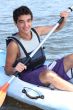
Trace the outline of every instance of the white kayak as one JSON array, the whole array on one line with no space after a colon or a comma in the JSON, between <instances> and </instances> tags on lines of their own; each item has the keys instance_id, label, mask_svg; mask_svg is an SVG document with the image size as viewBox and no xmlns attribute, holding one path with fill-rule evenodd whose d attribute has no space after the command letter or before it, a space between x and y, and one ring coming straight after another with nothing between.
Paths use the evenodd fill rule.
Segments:
<instances>
[{"instance_id":1,"label":"white kayak","mask_svg":"<svg viewBox=\"0 0 73 110\"><path fill-rule=\"evenodd\" d=\"M9 87L8 90L7 95L22 102L32 105L34 105L44 110L73 110L73 92L69 92L57 90L55 89L56 90L52 90L48 87L43 87L35 85L25 82L21 80L20 80L17 76L12 82ZM4 69L6 55L6 51L4 50L0 50L0 87L8 81L9 81L9 80L12 76L11 77L6 75ZM70 72L71 71L67 72L70 73ZM73 81L72 78L71 81Z\"/></svg>"}]
</instances>

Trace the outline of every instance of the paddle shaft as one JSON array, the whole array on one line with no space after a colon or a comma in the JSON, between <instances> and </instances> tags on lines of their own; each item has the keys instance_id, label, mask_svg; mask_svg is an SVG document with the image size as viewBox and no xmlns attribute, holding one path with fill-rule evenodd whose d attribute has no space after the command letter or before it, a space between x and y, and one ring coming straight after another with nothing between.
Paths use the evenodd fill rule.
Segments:
<instances>
[{"instance_id":1,"label":"paddle shaft","mask_svg":"<svg viewBox=\"0 0 73 110\"><path fill-rule=\"evenodd\" d=\"M44 43L48 38L56 29L60 24L60 22L61 24L64 19L64 17L63 17L61 18L60 19L57 23L53 28L46 36L36 49L31 53L30 57L32 58L33 56L39 49ZM67 11L68 12L69 12L73 11L73 6L71 7L69 7Z\"/></svg>"},{"instance_id":2,"label":"paddle shaft","mask_svg":"<svg viewBox=\"0 0 73 110\"><path fill-rule=\"evenodd\" d=\"M30 55L31 56L27 58L25 62L26 65L29 61L35 54L44 43L48 38L56 29L63 21L64 19L64 17L61 17L60 19L53 28L46 36L39 45ZM13 77L7 82L9 83L13 82L12 81L15 77L16 76L18 75L18 72L16 72L15 75L11 76ZM73 11L73 5L71 8L70 6L67 10L67 12L69 12Z\"/></svg>"}]
</instances>

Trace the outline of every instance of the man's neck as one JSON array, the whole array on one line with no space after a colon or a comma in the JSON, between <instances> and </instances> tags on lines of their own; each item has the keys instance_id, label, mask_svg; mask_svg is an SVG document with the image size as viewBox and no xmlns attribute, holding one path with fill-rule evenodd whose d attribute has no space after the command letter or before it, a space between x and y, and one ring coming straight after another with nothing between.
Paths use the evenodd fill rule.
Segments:
<instances>
[{"instance_id":1,"label":"man's neck","mask_svg":"<svg viewBox=\"0 0 73 110\"><path fill-rule=\"evenodd\" d=\"M26 40L31 40L32 37L32 33L31 32L27 33L19 33L21 32L18 33L20 37Z\"/></svg>"}]
</instances>

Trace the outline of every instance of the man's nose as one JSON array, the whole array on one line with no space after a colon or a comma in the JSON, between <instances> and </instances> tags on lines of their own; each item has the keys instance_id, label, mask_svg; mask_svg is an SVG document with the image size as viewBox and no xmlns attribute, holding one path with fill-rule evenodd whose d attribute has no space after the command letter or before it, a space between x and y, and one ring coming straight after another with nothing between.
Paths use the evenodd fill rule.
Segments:
<instances>
[{"instance_id":1,"label":"man's nose","mask_svg":"<svg viewBox=\"0 0 73 110\"><path fill-rule=\"evenodd\" d=\"M24 26L27 27L28 25L28 23L26 22L24 22Z\"/></svg>"}]
</instances>

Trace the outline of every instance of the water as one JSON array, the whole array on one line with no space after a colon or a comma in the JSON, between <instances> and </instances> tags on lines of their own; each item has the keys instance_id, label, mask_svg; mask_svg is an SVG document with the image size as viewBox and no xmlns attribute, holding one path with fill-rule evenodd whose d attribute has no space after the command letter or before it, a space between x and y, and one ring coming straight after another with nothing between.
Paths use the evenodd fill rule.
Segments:
<instances>
[{"instance_id":1,"label":"water","mask_svg":"<svg viewBox=\"0 0 73 110\"><path fill-rule=\"evenodd\" d=\"M48 25L54 24L58 21L60 17L59 18L59 13L64 10L68 7L73 5L73 0L68 0L70 1L64 0L63 1L62 3L62 0L38 0L40 1L35 0L31 1L32 0L0 0L0 31L0 47L1 49L5 49L6 47L5 41L6 37L11 35L13 33L17 31L17 29L14 24L12 17L13 10L18 7L22 5L26 5L32 10L34 17L33 26L41 25L45 25L50 24ZM45 51L47 55L47 59L50 61L54 61L53 60L63 56L69 54L73 52L73 42L72 44L73 40L73 13L71 13L67 21L67 22L62 30L51 35L48 39L44 44L45 47ZM7 98L5 103L7 103L3 106L3 110L5 109L6 110L26 110L24 109L29 110L29 109L32 110L39 110L38 108L34 107L28 106L24 104L24 106L22 106L23 104L12 99L8 98Z\"/></svg>"}]
</instances>

